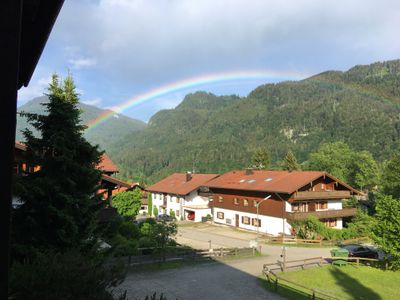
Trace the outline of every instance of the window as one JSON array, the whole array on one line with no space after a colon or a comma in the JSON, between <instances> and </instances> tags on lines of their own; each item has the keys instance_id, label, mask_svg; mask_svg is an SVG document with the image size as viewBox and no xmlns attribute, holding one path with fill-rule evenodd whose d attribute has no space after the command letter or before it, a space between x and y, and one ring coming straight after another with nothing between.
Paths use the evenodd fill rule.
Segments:
<instances>
[{"instance_id":1,"label":"window","mask_svg":"<svg viewBox=\"0 0 400 300\"><path fill-rule=\"evenodd\" d=\"M325 184L323 183L321 183L321 189L324 190L325 188Z\"/></svg>"},{"instance_id":2,"label":"window","mask_svg":"<svg viewBox=\"0 0 400 300\"><path fill-rule=\"evenodd\" d=\"M180 201L180 200L177 196L176 198L176 203L179 203Z\"/></svg>"},{"instance_id":3,"label":"window","mask_svg":"<svg viewBox=\"0 0 400 300\"><path fill-rule=\"evenodd\" d=\"M176 216L179 217L180 215L180 211L178 210L176 210Z\"/></svg>"},{"instance_id":4,"label":"window","mask_svg":"<svg viewBox=\"0 0 400 300\"><path fill-rule=\"evenodd\" d=\"M256 227L261 227L261 220L259 219L253 218L252 221L252 225Z\"/></svg>"},{"instance_id":5,"label":"window","mask_svg":"<svg viewBox=\"0 0 400 300\"><path fill-rule=\"evenodd\" d=\"M243 199L243 204L244 206L248 206L249 204L247 199Z\"/></svg>"},{"instance_id":6,"label":"window","mask_svg":"<svg viewBox=\"0 0 400 300\"><path fill-rule=\"evenodd\" d=\"M217 218L220 219L224 219L224 213L222 212L217 212Z\"/></svg>"},{"instance_id":7,"label":"window","mask_svg":"<svg viewBox=\"0 0 400 300\"><path fill-rule=\"evenodd\" d=\"M337 225L336 219L325 219L324 222L327 227L336 227Z\"/></svg>"},{"instance_id":8,"label":"window","mask_svg":"<svg viewBox=\"0 0 400 300\"><path fill-rule=\"evenodd\" d=\"M255 200L253 200L253 206L256 207L257 207L257 201Z\"/></svg>"},{"instance_id":9,"label":"window","mask_svg":"<svg viewBox=\"0 0 400 300\"><path fill-rule=\"evenodd\" d=\"M238 198L234 198L234 203L235 205L239 205L239 199Z\"/></svg>"},{"instance_id":10,"label":"window","mask_svg":"<svg viewBox=\"0 0 400 300\"><path fill-rule=\"evenodd\" d=\"M292 211L295 212L308 212L308 204L310 203L306 202L300 202L298 203L293 203L292 206Z\"/></svg>"},{"instance_id":11,"label":"window","mask_svg":"<svg viewBox=\"0 0 400 300\"><path fill-rule=\"evenodd\" d=\"M317 202L316 203L316 210L321 210L328 209L328 202L326 201L319 201Z\"/></svg>"},{"instance_id":12,"label":"window","mask_svg":"<svg viewBox=\"0 0 400 300\"><path fill-rule=\"evenodd\" d=\"M250 223L250 218L245 216L242 216L242 224L249 225Z\"/></svg>"},{"instance_id":13,"label":"window","mask_svg":"<svg viewBox=\"0 0 400 300\"><path fill-rule=\"evenodd\" d=\"M223 202L223 197L221 196L218 197L218 202Z\"/></svg>"}]
</instances>

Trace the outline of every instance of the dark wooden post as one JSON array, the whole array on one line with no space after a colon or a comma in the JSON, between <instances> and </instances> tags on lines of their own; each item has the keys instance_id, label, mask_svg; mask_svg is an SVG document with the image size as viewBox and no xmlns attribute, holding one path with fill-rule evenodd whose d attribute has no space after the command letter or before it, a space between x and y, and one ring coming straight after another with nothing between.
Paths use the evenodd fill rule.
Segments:
<instances>
[{"instance_id":1,"label":"dark wooden post","mask_svg":"<svg viewBox=\"0 0 400 300\"><path fill-rule=\"evenodd\" d=\"M22 6L22 0L6 0L0 5L1 9L0 20L1 18L1 38L2 70L3 76L1 82L1 92L2 90L0 117L0 132L1 146L4 152L0 159L0 181L2 184L2 197L0 201L0 211L4 214L0 219L1 236L3 243L1 259L1 292L0 299L8 299L8 282L9 262L10 240L11 214L13 173L16 121L17 95L19 72L19 64L21 32Z\"/></svg>"}]
</instances>

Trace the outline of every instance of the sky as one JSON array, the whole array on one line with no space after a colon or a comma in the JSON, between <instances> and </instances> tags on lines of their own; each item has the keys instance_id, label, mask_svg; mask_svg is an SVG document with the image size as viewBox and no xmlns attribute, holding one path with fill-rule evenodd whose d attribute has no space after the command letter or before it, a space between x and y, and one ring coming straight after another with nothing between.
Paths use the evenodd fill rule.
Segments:
<instances>
[{"instance_id":1,"label":"sky","mask_svg":"<svg viewBox=\"0 0 400 300\"><path fill-rule=\"evenodd\" d=\"M82 102L113 110L147 122L156 111L176 107L188 93L200 90L220 95L236 95L245 96L259 85L289 80L300 80L327 70L346 70L356 65L396 59L400 59L400 1L350 0L290 0L99 0L67 0L63 6L29 85L19 91L18 102L19 106L45 92L52 73L57 72L62 78L72 73Z\"/></svg>"}]
</instances>

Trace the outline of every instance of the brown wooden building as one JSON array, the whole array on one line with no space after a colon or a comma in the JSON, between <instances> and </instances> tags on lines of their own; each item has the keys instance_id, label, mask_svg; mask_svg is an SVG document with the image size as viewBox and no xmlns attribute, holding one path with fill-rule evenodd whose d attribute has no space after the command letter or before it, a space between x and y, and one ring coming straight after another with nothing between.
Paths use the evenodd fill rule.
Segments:
<instances>
[{"instance_id":1,"label":"brown wooden building","mask_svg":"<svg viewBox=\"0 0 400 300\"><path fill-rule=\"evenodd\" d=\"M259 231L274 235L283 234L291 234L291 227L288 221L293 220L302 220L313 214L328 226L336 228L342 228L343 218L355 215L356 208L342 208L342 200L361 193L328 173L317 171L260 171L246 170L228 172L214 179L207 183L208 193L212 199L209 203L213 210L213 222L226 224L250 230L256 230L259 226Z\"/></svg>"}]
</instances>

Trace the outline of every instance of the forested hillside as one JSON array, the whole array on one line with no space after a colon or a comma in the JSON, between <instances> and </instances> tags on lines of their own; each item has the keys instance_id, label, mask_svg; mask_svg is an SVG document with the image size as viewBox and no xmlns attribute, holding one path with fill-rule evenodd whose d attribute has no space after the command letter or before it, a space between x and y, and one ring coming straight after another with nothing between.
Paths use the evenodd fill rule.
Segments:
<instances>
[{"instance_id":1,"label":"forested hillside","mask_svg":"<svg viewBox=\"0 0 400 300\"><path fill-rule=\"evenodd\" d=\"M400 129L400 59L366 66L357 66L346 72L329 71L298 82L284 82L276 84L268 84L258 87L245 98L233 96L218 97L209 93L200 92L188 95L176 109L160 111L152 117L147 128L122 139L110 147L111 154L122 169L122 176L128 178L143 176L151 181L156 180L175 171L220 172L249 166L253 154L258 147L267 146L273 165L282 160L288 149L292 149L300 162L308 159L309 153L315 151L321 143L335 141L345 141L352 149L370 151L375 159L383 160L389 157L393 150L399 147Z\"/></svg>"},{"instance_id":2,"label":"forested hillside","mask_svg":"<svg viewBox=\"0 0 400 300\"><path fill-rule=\"evenodd\" d=\"M120 138L134 132L145 128L147 124L139 120L133 119L119 114L109 120L91 129L86 131L84 135L87 140L93 144L99 144L102 149L108 151L111 144ZM20 113L22 111L32 113L45 114L45 108L40 103L48 103L48 98L44 96L33 99L17 109ZM79 103L78 107L82 111L81 118L82 123L85 124L99 116L106 111L95 106ZM17 123L16 140L24 140L21 130L29 127L32 131L32 127L28 125L26 118L17 115Z\"/></svg>"}]
</instances>

